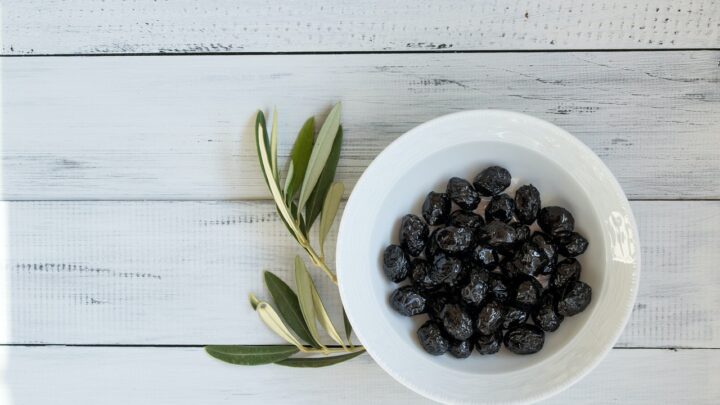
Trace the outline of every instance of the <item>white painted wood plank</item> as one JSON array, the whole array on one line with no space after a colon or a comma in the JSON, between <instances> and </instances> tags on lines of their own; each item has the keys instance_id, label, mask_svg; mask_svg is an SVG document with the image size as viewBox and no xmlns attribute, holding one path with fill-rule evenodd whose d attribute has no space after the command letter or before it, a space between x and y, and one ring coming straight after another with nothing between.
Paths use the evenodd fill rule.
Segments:
<instances>
[{"instance_id":1,"label":"white painted wood plank","mask_svg":"<svg viewBox=\"0 0 720 405\"><path fill-rule=\"evenodd\" d=\"M300 404L335 403L352 404L383 403L404 404L431 403L393 380L367 354L333 367L317 369L293 369L270 365L266 366L244 367L228 365L207 357L200 348L37 347L7 347L2 349L6 357L4 380L0 388L14 403L28 405L49 403L104 404L152 403L157 404L223 404L227 403ZM613 350L595 370L571 388L546 402L555 404L606 403L641 404L667 403L714 404L720 396L720 350L679 350L637 349L633 350Z\"/></svg>"},{"instance_id":2,"label":"white painted wood plank","mask_svg":"<svg viewBox=\"0 0 720 405\"><path fill-rule=\"evenodd\" d=\"M238 199L268 198L266 187L259 173L251 132L256 108L280 108L281 156L286 156L299 127L309 115L321 113L339 99L344 103L345 145L338 174L349 190L369 162L396 137L420 123L440 115L465 109L494 108L525 112L561 125L591 147L611 168L631 198L720 198L720 120L720 51L696 52L522 53L402 55L159 56L80 58L76 57L10 58L2 59L3 195L5 199Z\"/></svg>"},{"instance_id":3,"label":"white painted wood plank","mask_svg":"<svg viewBox=\"0 0 720 405\"><path fill-rule=\"evenodd\" d=\"M9 286L9 334L0 343L121 344L265 344L282 342L261 324L247 302L249 291L267 297L260 270L268 268L292 283L292 259L300 252L268 202L14 202L4 204L8 221L8 255L3 267ZM720 347L720 295L716 294L720 279L717 264L720 260L720 202L632 202L639 226L643 260L639 297L628 327L618 343L618 347ZM341 325L339 299L336 289L318 272L313 272L320 291L336 321ZM329 242L328 257L334 257L334 233Z\"/></svg>"},{"instance_id":4,"label":"white painted wood plank","mask_svg":"<svg viewBox=\"0 0 720 405\"><path fill-rule=\"evenodd\" d=\"M555 49L659 49L683 47L706 48L720 46L720 10L715 0L631 2L616 0L579 1L567 0L551 2L456 1L451 5L429 1L336 0L330 3L303 1L277 3L257 0L237 2L229 0L215 1L210 5L199 0L168 2L104 0L8 0L3 2L2 53L16 55L33 54L185 53L189 52L370 51Z\"/></svg>"}]
</instances>

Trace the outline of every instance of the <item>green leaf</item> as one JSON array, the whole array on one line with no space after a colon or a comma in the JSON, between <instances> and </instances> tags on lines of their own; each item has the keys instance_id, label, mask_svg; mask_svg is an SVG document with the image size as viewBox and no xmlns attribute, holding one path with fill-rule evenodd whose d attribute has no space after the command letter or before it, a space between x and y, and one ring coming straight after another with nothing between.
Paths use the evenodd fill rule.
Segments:
<instances>
[{"instance_id":1,"label":"green leaf","mask_svg":"<svg viewBox=\"0 0 720 405\"><path fill-rule=\"evenodd\" d=\"M278 165L277 148L278 138L277 132L278 116L277 111L278 110L274 109L273 114L273 119L269 143L270 149L269 155L270 155L273 177L277 180L279 179L278 174Z\"/></svg>"},{"instance_id":2,"label":"green leaf","mask_svg":"<svg viewBox=\"0 0 720 405\"><path fill-rule=\"evenodd\" d=\"M285 197L287 202L292 201L303 181L311 154L313 149L313 145L315 126L315 122L314 117L310 117L305 122L299 132L290 155L291 161L285 187Z\"/></svg>"},{"instance_id":3,"label":"green leaf","mask_svg":"<svg viewBox=\"0 0 720 405\"><path fill-rule=\"evenodd\" d=\"M282 318L296 334L299 338L316 348L320 347L316 340L312 336L302 314L297 296L287 284L271 272L265 270L264 275L265 283Z\"/></svg>"},{"instance_id":4,"label":"green leaf","mask_svg":"<svg viewBox=\"0 0 720 405\"><path fill-rule=\"evenodd\" d=\"M238 365L259 365L273 363L286 359L299 351L297 347L291 345L273 346L249 346L227 345L205 346L206 352L211 356L225 362Z\"/></svg>"},{"instance_id":5,"label":"green leaf","mask_svg":"<svg viewBox=\"0 0 720 405\"><path fill-rule=\"evenodd\" d=\"M348 318L344 308L343 309L343 316L345 331L346 338L350 346L354 346L351 340L352 330L352 326Z\"/></svg>"},{"instance_id":6,"label":"green leaf","mask_svg":"<svg viewBox=\"0 0 720 405\"><path fill-rule=\"evenodd\" d=\"M321 211L328 190L334 179L337 166L339 161L343 135L342 127L340 127L332 148L330 156L329 156L325 167L318 181L316 188L312 193L307 203L305 214L306 229L310 229L312 225Z\"/></svg>"},{"instance_id":7,"label":"green leaf","mask_svg":"<svg viewBox=\"0 0 720 405\"><path fill-rule=\"evenodd\" d=\"M307 367L316 368L334 365L354 358L362 354L365 351L363 350L357 352L335 356L316 358L289 358L276 362L276 364L289 367Z\"/></svg>"},{"instance_id":8,"label":"green leaf","mask_svg":"<svg viewBox=\"0 0 720 405\"><path fill-rule=\"evenodd\" d=\"M311 194L315 188L319 178L326 165L329 156L340 125L340 120L341 104L339 103L334 106L320 130L309 160L307 169L303 181L298 204L301 211L304 207Z\"/></svg>"},{"instance_id":9,"label":"green leaf","mask_svg":"<svg viewBox=\"0 0 720 405\"><path fill-rule=\"evenodd\" d=\"M311 277L305 265L300 256L295 256L295 278L297 286L297 291L300 308L306 324L312 337L319 342L319 336L317 328L312 292L313 286Z\"/></svg>"},{"instance_id":10,"label":"green leaf","mask_svg":"<svg viewBox=\"0 0 720 405\"><path fill-rule=\"evenodd\" d=\"M260 302L256 308L256 312L264 323L279 336L286 340L287 342L296 346L301 351L305 350L300 342L292 334L282 320L271 306L266 302Z\"/></svg>"},{"instance_id":11,"label":"green leaf","mask_svg":"<svg viewBox=\"0 0 720 405\"><path fill-rule=\"evenodd\" d=\"M322 256L324 256L324 242L332 226L338 210L344 191L344 184L337 182L331 184L326 196L321 214L319 233L319 244Z\"/></svg>"}]
</instances>

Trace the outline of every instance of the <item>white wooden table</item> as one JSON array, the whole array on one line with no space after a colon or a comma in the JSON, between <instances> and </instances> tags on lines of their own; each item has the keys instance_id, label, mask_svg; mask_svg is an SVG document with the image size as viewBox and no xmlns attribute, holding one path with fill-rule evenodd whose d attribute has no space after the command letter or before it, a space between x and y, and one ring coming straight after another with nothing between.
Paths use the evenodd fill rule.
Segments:
<instances>
[{"instance_id":1,"label":"white wooden table","mask_svg":"<svg viewBox=\"0 0 720 405\"><path fill-rule=\"evenodd\" d=\"M629 325L608 358L583 381L550 401L554 403L717 403L720 399L720 36L720 2L713 0L624 2L620 0L500 2L458 2L354 0L274 2L270 1L4 0L2 6L2 215L4 276L1 306L4 381L0 387L0 400L22 404L71 403L75 404L356 403L421 403L425 401L388 377L367 355L336 367L312 370L273 366L233 367L208 358L201 349L205 344L271 344L281 342L260 324L245 299L249 291L265 294L260 271L266 267L287 278L297 249L276 216L258 169L251 133L254 110L279 107L282 156L286 157L296 132L307 115L322 115L334 101L343 101L346 139L338 175L349 189L374 156L401 133L426 120L456 110L495 107L525 112L561 125L591 147L613 171L631 199L640 230L643 265L639 297ZM334 313L339 311L339 300L333 288L316 278Z\"/></svg>"}]
</instances>

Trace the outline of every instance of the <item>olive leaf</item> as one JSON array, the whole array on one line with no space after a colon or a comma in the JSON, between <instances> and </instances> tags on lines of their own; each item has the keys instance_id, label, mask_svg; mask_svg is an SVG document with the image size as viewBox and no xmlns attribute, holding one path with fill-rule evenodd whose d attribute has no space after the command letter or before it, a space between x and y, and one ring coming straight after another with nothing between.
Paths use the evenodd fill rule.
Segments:
<instances>
[{"instance_id":1,"label":"olive leaf","mask_svg":"<svg viewBox=\"0 0 720 405\"><path fill-rule=\"evenodd\" d=\"M343 130L340 126L329 157L317 183L315 190L311 194L307 203L305 215L306 229L310 228L320 213L328 190L334 179L340 156L340 152L342 144L343 134Z\"/></svg>"},{"instance_id":2,"label":"olive leaf","mask_svg":"<svg viewBox=\"0 0 720 405\"><path fill-rule=\"evenodd\" d=\"M353 344L351 339L352 331L352 326L343 307L342 311L346 338L349 344L352 348Z\"/></svg>"},{"instance_id":3,"label":"olive leaf","mask_svg":"<svg viewBox=\"0 0 720 405\"><path fill-rule=\"evenodd\" d=\"M270 137L270 151L271 165L273 176L277 181L279 179L278 174L278 161L277 152L278 136L277 134L278 116L276 108L273 112L273 116L271 132Z\"/></svg>"},{"instance_id":4,"label":"olive leaf","mask_svg":"<svg viewBox=\"0 0 720 405\"><path fill-rule=\"evenodd\" d=\"M321 255L324 256L324 242L332 226L338 210L344 191L344 184L337 182L333 182L330 187L325 198L321 215L319 233L319 243Z\"/></svg>"},{"instance_id":5,"label":"olive leaf","mask_svg":"<svg viewBox=\"0 0 720 405\"><path fill-rule=\"evenodd\" d=\"M289 211L285 203L276 178L269 176L273 172L268 154L267 140L264 114L260 111L258 111L256 122L256 144L261 168L267 184L273 198L280 217L290 232L297 240L297 236L300 232Z\"/></svg>"},{"instance_id":6,"label":"olive leaf","mask_svg":"<svg viewBox=\"0 0 720 405\"><path fill-rule=\"evenodd\" d=\"M225 362L237 365L259 365L273 363L286 359L299 351L297 347L290 345L262 346L219 345L205 346L206 352L211 356Z\"/></svg>"},{"instance_id":7,"label":"olive leaf","mask_svg":"<svg viewBox=\"0 0 720 405\"><path fill-rule=\"evenodd\" d=\"M299 341L292 334L272 307L266 302L261 301L255 309L262 321L279 336L286 340L289 343L293 344L301 351L307 351Z\"/></svg>"},{"instance_id":8,"label":"olive leaf","mask_svg":"<svg viewBox=\"0 0 720 405\"><path fill-rule=\"evenodd\" d=\"M364 353L364 349L359 351L352 353L329 357L313 358L290 358L278 361L274 364L290 367L310 367L314 368L334 365L354 358Z\"/></svg>"},{"instance_id":9,"label":"olive leaf","mask_svg":"<svg viewBox=\"0 0 720 405\"><path fill-rule=\"evenodd\" d=\"M340 124L341 103L337 103L333 108L329 114L320 130L309 160L307 170L304 177L298 204L300 211L304 208L307 201L314 189L330 155Z\"/></svg>"},{"instance_id":10,"label":"olive leaf","mask_svg":"<svg viewBox=\"0 0 720 405\"><path fill-rule=\"evenodd\" d=\"M312 292L313 303L315 311L316 316L321 325L324 327L330 337L336 342L344 348L345 348L345 345L334 326L325 308L314 284L311 284Z\"/></svg>"},{"instance_id":11,"label":"olive leaf","mask_svg":"<svg viewBox=\"0 0 720 405\"><path fill-rule=\"evenodd\" d=\"M303 317L297 296L287 284L271 272L265 270L264 275L265 283L281 316L298 337L316 348L321 347L313 337Z\"/></svg>"},{"instance_id":12,"label":"olive leaf","mask_svg":"<svg viewBox=\"0 0 720 405\"><path fill-rule=\"evenodd\" d=\"M289 170L284 189L286 200L288 203L292 200L303 181L308 165L309 160L313 149L313 145L315 125L314 117L310 117L305 122L299 132L291 152Z\"/></svg>"},{"instance_id":13,"label":"olive leaf","mask_svg":"<svg viewBox=\"0 0 720 405\"><path fill-rule=\"evenodd\" d=\"M298 256L295 257L295 278L297 286L297 291L299 303L306 324L312 337L317 341L319 341L319 336L316 323L316 315L314 307L314 303L312 293L313 285L312 280L302 259Z\"/></svg>"}]
</instances>

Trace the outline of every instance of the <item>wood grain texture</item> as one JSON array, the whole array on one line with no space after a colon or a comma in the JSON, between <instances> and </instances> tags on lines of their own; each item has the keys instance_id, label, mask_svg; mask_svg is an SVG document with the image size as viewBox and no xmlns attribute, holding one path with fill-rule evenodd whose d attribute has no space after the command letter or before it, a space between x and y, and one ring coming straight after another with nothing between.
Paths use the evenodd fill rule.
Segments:
<instances>
[{"instance_id":1,"label":"wood grain texture","mask_svg":"<svg viewBox=\"0 0 720 405\"><path fill-rule=\"evenodd\" d=\"M268 198L266 187L259 173L251 131L256 108L271 109L276 102L280 112L281 156L286 157L299 127L308 116L324 112L338 99L344 105L345 143L338 174L349 190L375 155L402 133L429 119L455 111L480 108L506 109L529 113L564 127L592 148L614 172L629 197L643 199L720 198L720 120L720 51L656 52L339 55L189 56L4 58L2 62L3 198L8 199L195 199L206 200Z\"/></svg>"},{"instance_id":2,"label":"wood grain texture","mask_svg":"<svg viewBox=\"0 0 720 405\"><path fill-rule=\"evenodd\" d=\"M197 0L187 0L180 3L143 0L8 0L3 2L2 53L6 55L65 54L236 52L383 51L450 50L603 49L624 49L707 48L720 46L720 10L715 0L625 2L618 0L577 1L565 0L552 2L534 1L515 3L496 0L481 2L467 0L453 2L452 6L427 0L405 1L366 0L361 2L346 0L320 3L309 1L282 2L222 0L210 4Z\"/></svg>"},{"instance_id":3,"label":"wood grain texture","mask_svg":"<svg viewBox=\"0 0 720 405\"><path fill-rule=\"evenodd\" d=\"M4 268L9 285L10 334L0 343L113 344L258 344L281 343L280 339L261 324L247 302L249 291L267 297L260 270L268 268L292 284L292 259L299 251L268 202L13 202L4 204L8 221L8 254ZM720 202L632 202L639 226L643 260L639 296L632 317L617 347L720 347L720 297L717 293L720 277L715 265L720 261ZM341 324L338 292L318 270L312 272L321 294L337 325ZM334 229L328 246L335 247ZM326 253L334 258L334 247Z\"/></svg>"},{"instance_id":4,"label":"wood grain texture","mask_svg":"<svg viewBox=\"0 0 720 405\"><path fill-rule=\"evenodd\" d=\"M3 392L16 403L25 405L46 404L49 397L56 403L89 404L119 404L136 403L171 404L235 404L239 403L292 404L341 403L348 404L385 403L404 404L432 403L396 382L376 365L368 355L363 355L352 361L328 368L314 369L293 369L270 365L253 367L232 366L210 358L197 348L27 347L9 347L2 350L6 360L4 381L0 385L0 400ZM720 350L678 350L637 349L633 350L613 350L601 364L586 377L568 390L545 402L555 404L601 404L614 403L633 404L666 403L714 404L720 396L717 380L720 376Z\"/></svg>"}]
</instances>

